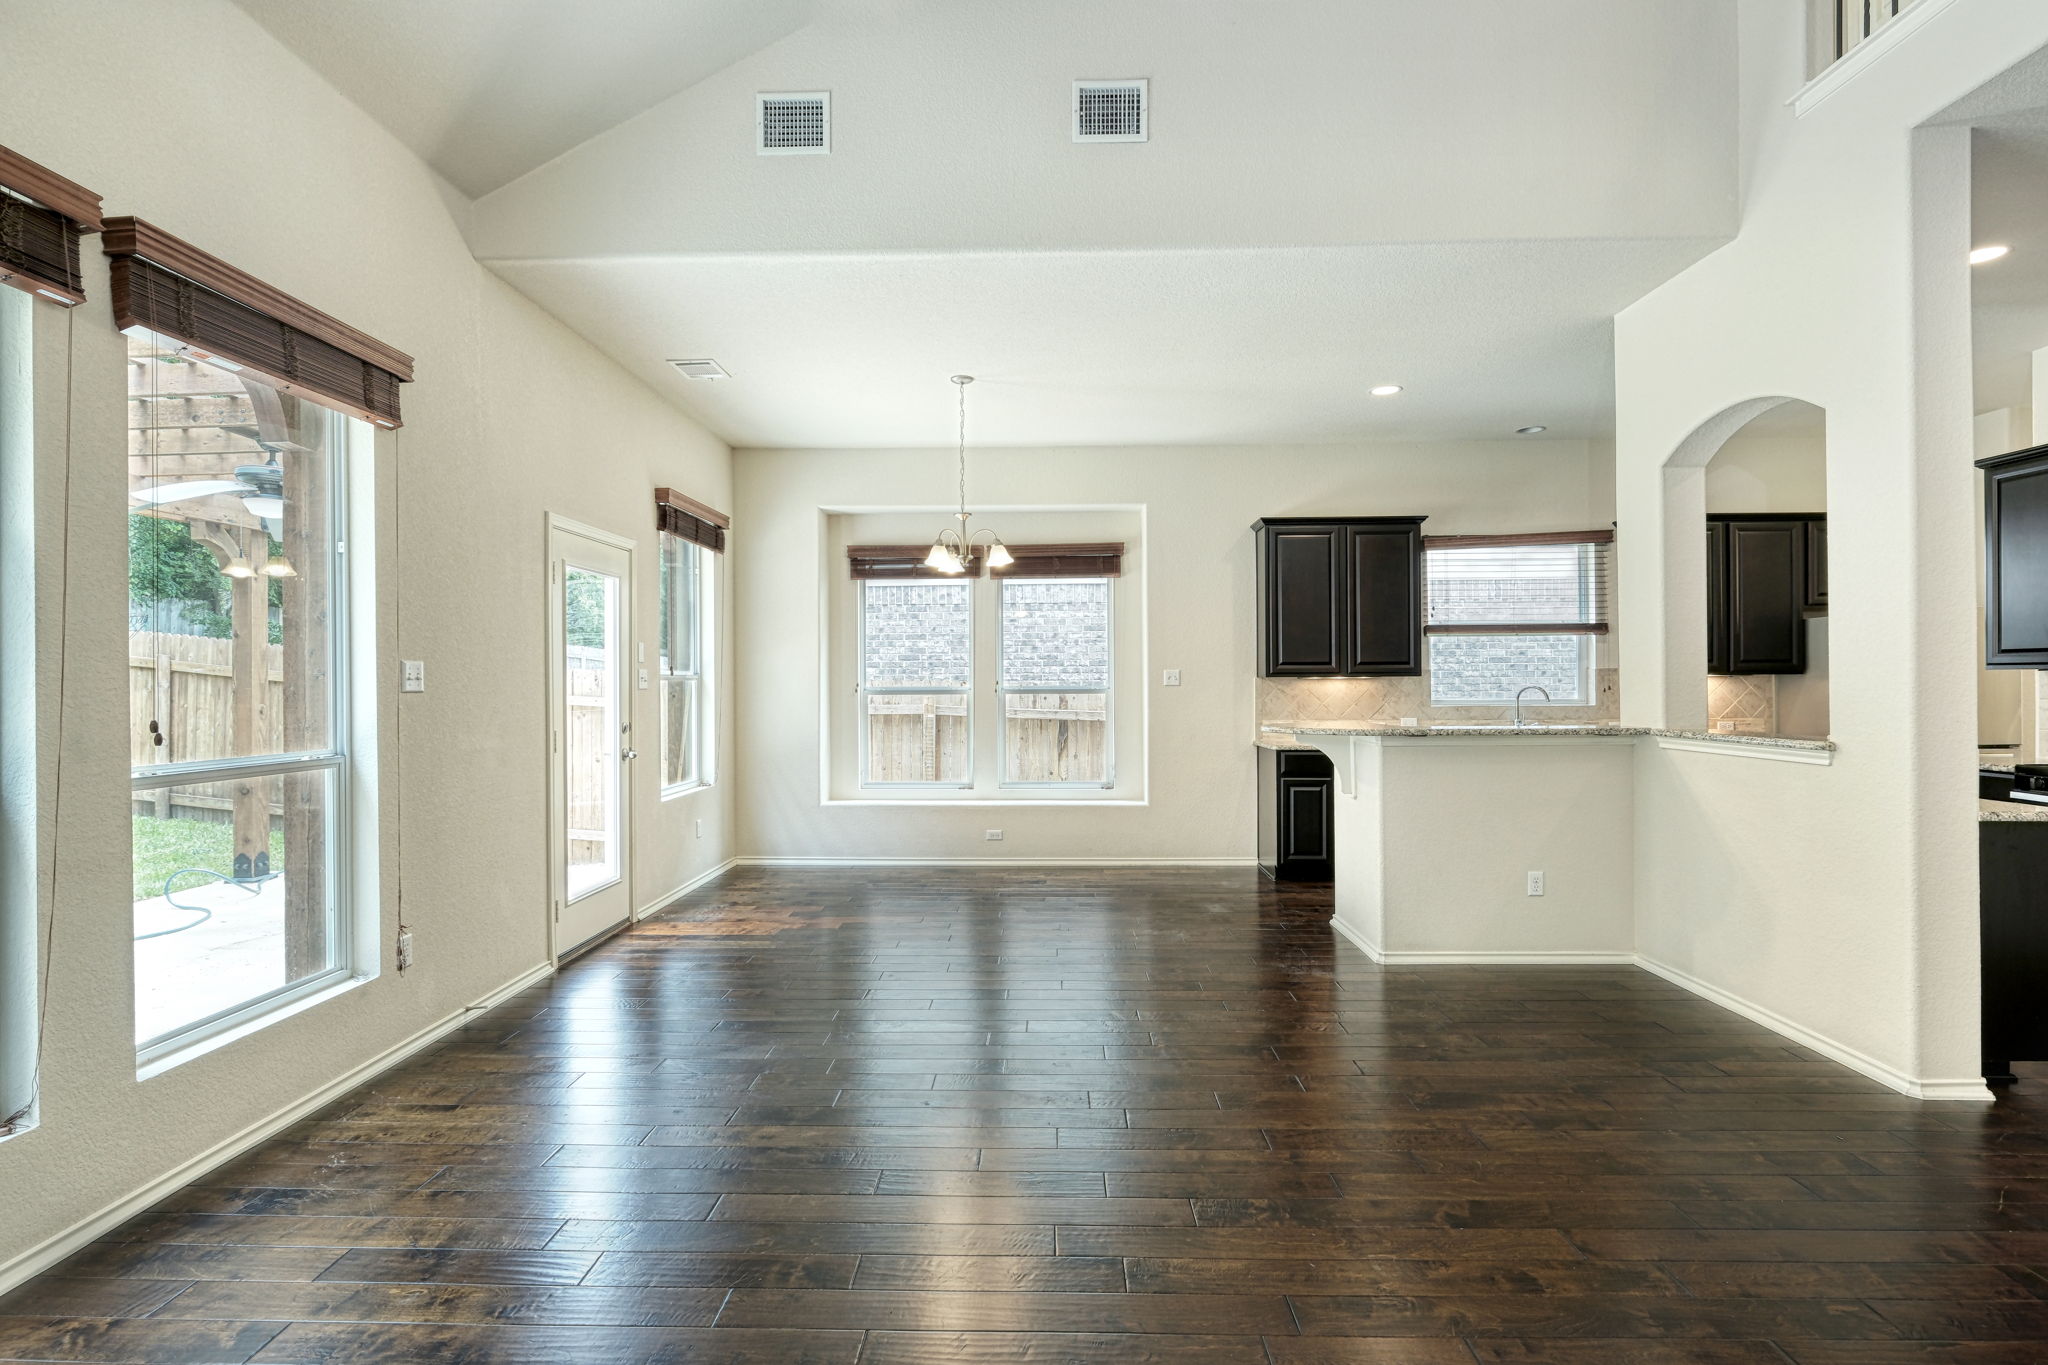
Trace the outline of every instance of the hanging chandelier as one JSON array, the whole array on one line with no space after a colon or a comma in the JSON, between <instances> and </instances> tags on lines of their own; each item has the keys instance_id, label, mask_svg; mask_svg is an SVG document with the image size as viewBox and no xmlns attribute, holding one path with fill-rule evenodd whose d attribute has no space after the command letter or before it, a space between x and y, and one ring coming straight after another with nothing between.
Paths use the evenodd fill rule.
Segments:
<instances>
[{"instance_id":1,"label":"hanging chandelier","mask_svg":"<svg viewBox=\"0 0 2048 1365\"><path fill-rule=\"evenodd\" d=\"M958 479L959 495L958 528L944 528L935 539L924 562L927 567L946 574L965 574L973 560L977 541L984 536L988 537L988 564L993 568L1000 568L1013 564L1014 558L998 534L991 527L969 532L970 515L966 503L966 474L965 453L966 431L966 386L975 381L972 375L952 375L959 396Z\"/></svg>"}]
</instances>

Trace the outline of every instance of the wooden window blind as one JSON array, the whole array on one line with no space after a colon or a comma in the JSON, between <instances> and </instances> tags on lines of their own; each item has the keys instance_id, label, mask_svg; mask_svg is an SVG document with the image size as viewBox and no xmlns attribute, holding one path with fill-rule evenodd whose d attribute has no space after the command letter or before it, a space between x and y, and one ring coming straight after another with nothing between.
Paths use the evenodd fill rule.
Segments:
<instances>
[{"instance_id":1,"label":"wooden window blind","mask_svg":"<svg viewBox=\"0 0 2048 1365\"><path fill-rule=\"evenodd\" d=\"M721 554L725 549L727 532L730 526L730 517L673 489L660 487L655 494L658 529Z\"/></svg>"},{"instance_id":2,"label":"wooden window blind","mask_svg":"<svg viewBox=\"0 0 2048 1365\"><path fill-rule=\"evenodd\" d=\"M111 260L115 318L120 328L142 327L258 373L281 390L304 396L387 428L401 426L399 385L413 380L413 359L140 219L122 216L105 220L103 246Z\"/></svg>"},{"instance_id":3,"label":"wooden window blind","mask_svg":"<svg viewBox=\"0 0 2048 1365\"><path fill-rule=\"evenodd\" d=\"M5 147L0 147L0 282L70 307L85 302L78 242L83 235L101 231L101 197Z\"/></svg>"},{"instance_id":4,"label":"wooden window blind","mask_svg":"<svg viewBox=\"0 0 2048 1365\"><path fill-rule=\"evenodd\" d=\"M1013 564L990 570L993 576L1007 578L1088 578L1120 576L1125 546L1121 543L1087 543L1077 544L1015 545L1009 547L1013 556Z\"/></svg>"},{"instance_id":5,"label":"wooden window blind","mask_svg":"<svg viewBox=\"0 0 2048 1365\"><path fill-rule=\"evenodd\" d=\"M875 545L849 546L847 550L851 575L855 579L952 579L981 577L984 559L978 555L968 559L965 574L949 574L926 566L925 560L930 551L930 544L889 546Z\"/></svg>"},{"instance_id":6,"label":"wooden window blind","mask_svg":"<svg viewBox=\"0 0 2048 1365\"><path fill-rule=\"evenodd\" d=\"M1426 633L1456 635L1543 634L1606 634L1609 629L1612 530L1507 535L1425 537Z\"/></svg>"}]
</instances>

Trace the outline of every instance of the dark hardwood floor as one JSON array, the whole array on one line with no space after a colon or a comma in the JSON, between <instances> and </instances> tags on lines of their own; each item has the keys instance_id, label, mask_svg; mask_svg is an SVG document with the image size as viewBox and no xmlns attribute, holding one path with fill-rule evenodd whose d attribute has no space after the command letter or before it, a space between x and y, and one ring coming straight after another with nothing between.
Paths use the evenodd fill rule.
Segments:
<instances>
[{"instance_id":1,"label":"dark hardwood floor","mask_svg":"<svg viewBox=\"0 0 2048 1365\"><path fill-rule=\"evenodd\" d=\"M1385 1365L1999 1365L2048 1359L2048 1080L2028 1083L1996 1107L1914 1103L1633 968L1378 968L1330 933L1324 896L1233 870L741 871L627 934L0 1301L0 1359L107 1362L682 1362Z\"/></svg>"}]
</instances>

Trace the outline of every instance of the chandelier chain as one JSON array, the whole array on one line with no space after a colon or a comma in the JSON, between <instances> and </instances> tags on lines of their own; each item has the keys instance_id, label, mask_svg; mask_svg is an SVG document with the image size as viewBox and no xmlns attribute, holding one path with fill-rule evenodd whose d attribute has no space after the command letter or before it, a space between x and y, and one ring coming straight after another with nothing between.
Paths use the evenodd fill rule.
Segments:
<instances>
[{"instance_id":1,"label":"chandelier chain","mask_svg":"<svg viewBox=\"0 0 2048 1365\"><path fill-rule=\"evenodd\" d=\"M965 489L966 485L965 446L966 427L965 384L956 384L959 414L958 425L958 477L960 510L963 516L963 531L966 508Z\"/></svg>"}]
</instances>

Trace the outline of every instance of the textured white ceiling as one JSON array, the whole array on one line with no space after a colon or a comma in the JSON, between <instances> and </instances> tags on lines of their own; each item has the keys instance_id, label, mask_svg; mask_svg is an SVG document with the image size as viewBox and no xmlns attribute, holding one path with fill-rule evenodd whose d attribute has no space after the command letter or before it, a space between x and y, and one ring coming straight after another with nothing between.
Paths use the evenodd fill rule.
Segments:
<instances>
[{"instance_id":1,"label":"textured white ceiling","mask_svg":"<svg viewBox=\"0 0 2048 1365\"><path fill-rule=\"evenodd\" d=\"M236 0L239 6L387 127L455 186L474 198L488 192L802 26L812 18L818 0L402 0Z\"/></svg>"},{"instance_id":2,"label":"textured white ceiling","mask_svg":"<svg viewBox=\"0 0 2048 1365\"><path fill-rule=\"evenodd\" d=\"M1552 437L1586 437L1606 430L1612 399L1611 314L1708 249L1708 243L1567 241L1245 251L722 257L493 264L510 281L739 446L881 447L950 444L955 417L949 374L972 372L972 439L983 445L1211 444L1501 438L1528 424L1546 425ZM685 381L662 360L709 355L732 373L725 381ZM1365 390L1383 382L1407 386L1400 396L1376 400Z\"/></svg>"}]
</instances>

